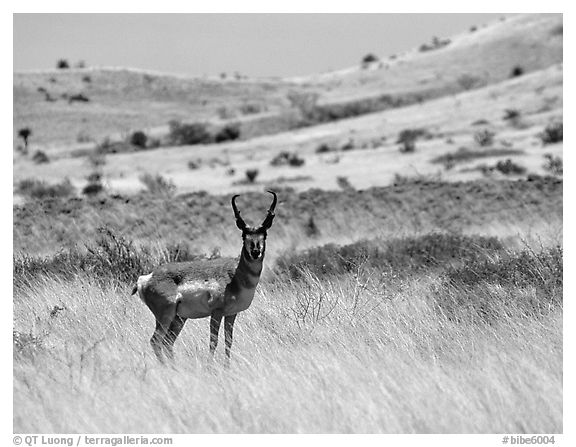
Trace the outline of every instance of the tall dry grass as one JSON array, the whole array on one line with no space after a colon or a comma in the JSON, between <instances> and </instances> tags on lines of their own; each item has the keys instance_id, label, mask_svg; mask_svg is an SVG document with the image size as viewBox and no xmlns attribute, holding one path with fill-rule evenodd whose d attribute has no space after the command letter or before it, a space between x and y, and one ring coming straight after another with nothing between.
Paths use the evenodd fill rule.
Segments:
<instances>
[{"instance_id":1,"label":"tall dry grass","mask_svg":"<svg viewBox=\"0 0 576 447\"><path fill-rule=\"evenodd\" d=\"M551 306L526 316L524 302L543 299L537 287L528 284L521 288L485 282L481 293L491 294L494 302L491 319L479 318L473 307L464 314L472 318L453 318L437 306L451 296L454 304L468 291L473 301L478 290L447 287L440 275L426 274L403 279L379 277L368 271L322 278L310 273L298 281L271 279L262 282L252 307L237 318L231 369L223 368L222 345L213 363L208 358L208 320L189 321L176 345L176 362L170 366L158 364L147 343L154 326L153 316L126 286L103 287L81 276L71 281L41 278L18 291L15 297L14 426L16 432L232 432L357 432L398 433L515 432L543 433L562 432L562 319L561 288L548 292L557 298Z\"/></svg>"},{"instance_id":2,"label":"tall dry grass","mask_svg":"<svg viewBox=\"0 0 576 447\"><path fill-rule=\"evenodd\" d=\"M65 252L43 259L15 258L14 331L14 432L175 433L313 433L317 432L392 433L562 433L562 249L561 207L531 208L518 201L505 204L522 208L522 220L513 212L486 213L492 204L469 201L465 207L454 206L451 214L467 216L459 233L445 232L439 237L436 217L422 215L418 224L403 223L393 214L394 225L375 230L358 217L346 220L345 210L332 221L321 219L321 234L306 233L301 225L275 225L270 232L265 272L251 308L237 317L231 369L223 368L223 345L212 362L208 354L208 320L189 321L175 345L176 359L174 365L159 365L148 343L154 328L154 316L136 296L130 296L131 278L158 263L195 255L195 246L217 247L223 256L238 255L241 238L236 231L216 225L194 245L166 247L165 241L151 241L151 245L103 242L91 252ZM311 257L303 251L332 242L352 245L345 249L319 249L322 256ZM289 253L295 261L306 260L296 275L288 275L282 261ZM339 257L343 252L351 262L332 262L334 270L324 268L326 254Z\"/></svg>"}]
</instances>

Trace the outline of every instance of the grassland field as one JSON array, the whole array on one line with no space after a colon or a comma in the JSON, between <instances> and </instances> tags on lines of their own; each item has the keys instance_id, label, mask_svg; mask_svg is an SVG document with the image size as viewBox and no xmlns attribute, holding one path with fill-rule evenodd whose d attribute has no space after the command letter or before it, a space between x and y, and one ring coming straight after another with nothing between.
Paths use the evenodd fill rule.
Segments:
<instances>
[{"instance_id":1,"label":"grassland field","mask_svg":"<svg viewBox=\"0 0 576 447\"><path fill-rule=\"evenodd\" d=\"M422 47L345 70L290 79L188 78L121 68L89 68L14 73L13 246L13 431L19 433L563 433L563 15L515 15L452 37L439 48ZM148 342L156 325L152 314L131 290L137 278L164 262L239 256L242 242L229 201L233 193L248 225L261 223L269 204L268 188L277 192L279 199L273 226L268 233L265 267L252 306L237 317L230 369L225 367L222 339L214 359L209 358L209 320L188 321L176 343L174 363L159 364ZM235 137L221 142L212 133L192 142L174 139L174 130L195 128L194 136L237 125ZM134 144L134 131L145 133L147 144Z\"/></svg>"},{"instance_id":2,"label":"grassland field","mask_svg":"<svg viewBox=\"0 0 576 447\"><path fill-rule=\"evenodd\" d=\"M161 262L201 255L237 256L241 243L226 196L176 196L172 202L152 197L110 198L99 201L80 199L28 204L15 210L14 337L14 431L21 432L311 433L328 432L422 433L491 432L562 433L562 182L551 178L516 182L419 183L359 192L281 191L275 226L270 230L265 271L253 306L238 317L232 367L225 370L221 351L209 362L207 320L189 321L176 345L176 361L171 367L157 362L148 343L154 324L153 316L130 290L136 277ZM256 220L266 206L265 197L249 197L242 202L248 216ZM190 223L184 225L181 218L162 220L166 213L187 215ZM57 227L60 240L52 239Z\"/></svg>"}]
</instances>

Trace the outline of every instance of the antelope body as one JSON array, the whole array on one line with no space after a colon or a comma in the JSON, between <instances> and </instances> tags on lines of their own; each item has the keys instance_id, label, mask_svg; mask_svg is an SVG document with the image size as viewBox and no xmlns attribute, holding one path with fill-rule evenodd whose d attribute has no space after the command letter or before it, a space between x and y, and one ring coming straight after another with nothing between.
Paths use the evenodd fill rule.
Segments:
<instances>
[{"instance_id":1,"label":"antelope body","mask_svg":"<svg viewBox=\"0 0 576 447\"><path fill-rule=\"evenodd\" d=\"M269 191L274 197L264 222L258 227L248 227L242 218L235 202L237 195L232 198L232 206L238 227L242 232L243 243L240 259L226 258L164 264L147 275L140 276L133 290L133 295L137 291L141 299L153 313L156 319L156 329L150 341L153 349L159 360L163 361L163 351L169 358L173 358L173 346L187 319L194 319L211 317L210 328L210 351L213 355L217 345L219 328L223 317L225 321L226 360L229 361L232 342L233 326L237 314L247 309L251 305L262 270L267 232L272 224L277 198L275 192Z\"/></svg>"}]
</instances>

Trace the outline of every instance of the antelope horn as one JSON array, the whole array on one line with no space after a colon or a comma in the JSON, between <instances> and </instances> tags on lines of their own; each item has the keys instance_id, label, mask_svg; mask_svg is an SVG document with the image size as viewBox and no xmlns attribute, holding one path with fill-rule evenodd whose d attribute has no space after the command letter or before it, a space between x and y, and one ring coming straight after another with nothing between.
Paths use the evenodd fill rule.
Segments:
<instances>
[{"instance_id":1,"label":"antelope horn","mask_svg":"<svg viewBox=\"0 0 576 447\"><path fill-rule=\"evenodd\" d=\"M236 224L239 229L243 231L246 229L246 224L242 218L238 209L235 202L236 198L240 196L235 194L232 198L231 202L234 213L236 220Z\"/></svg>"},{"instance_id":2,"label":"antelope horn","mask_svg":"<svg viewBox=\"0 0 576 447\"><path fill-rule=\"evenodd\" d=\"M264 221L261 226L263 229L267 230L271 227L273 220L275 216L274 212L277 202L277 196L275 192L268 190L267 192L273 195L273 200L268 210L267 215Z\"/></svg>"}]
</instances>

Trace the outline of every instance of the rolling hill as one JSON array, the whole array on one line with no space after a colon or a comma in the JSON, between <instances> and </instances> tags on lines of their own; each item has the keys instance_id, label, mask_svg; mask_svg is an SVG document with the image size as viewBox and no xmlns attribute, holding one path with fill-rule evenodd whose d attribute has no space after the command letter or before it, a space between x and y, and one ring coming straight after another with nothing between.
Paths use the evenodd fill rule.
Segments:
<instances>
[{"instance_id":1,"label":"rolling hill","mask_svg":"<svg viewBox=\"0 0 576 447\"><path fill-rule=\"evenodd\" d=\"M99 150L106 155L98 168L107 187L114 192L132 193L145 188L139 179L145 173L160 174L172 181L180 192L207 190L218 194L233 190L261 188L263 184L282 184L301 190L313 187L334 189L342 176L356 188L387 185L400 177L431 176L451 181L487 176L508 177L494 168L497 162L509 159L527 173L546 174L544 154L561 157L562 143L543 147L539 135L548 124L562 121L562 56L563 46L562 15L516 15L448 38L437 38L403 54L389 56L336 72L287 79L209 78L189 78L125 68L93 68L14 73L14 146L19 147L18 130L26 126L32 130L29 153L14 152L14 181L33 178L55 183L68 177L76 188L82 188L95 168L90 155ZM240 129L240 139L216 144L171 146L168 122L173 119L185 123L204 123L211 132L232 124ZM399 153L398 137L403 130L414 130L418 135L414 152ZM298 167L269 165L273 158L283 152L296 153L305 162ZM144 152L126 143L133 131L143 130L154 144ZM48 155L49 163L35 163L33 156L39 150ZM245 181L246 170L259 170L255 184ZM483 146L476 141L484 132L494 136ZM104 141L120 144L120 150L106 151ZM441 164L442 157L452 161Z\"/></svg>"}]
</instances>

